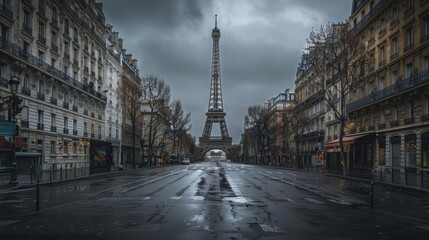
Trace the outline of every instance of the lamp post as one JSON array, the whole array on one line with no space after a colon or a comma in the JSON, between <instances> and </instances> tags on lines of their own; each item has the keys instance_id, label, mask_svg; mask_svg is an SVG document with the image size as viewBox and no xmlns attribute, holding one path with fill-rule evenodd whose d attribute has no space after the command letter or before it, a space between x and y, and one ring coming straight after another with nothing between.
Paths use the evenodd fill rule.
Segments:
<instances>
[{"instance_id":1,"label":"lamp post","mask_svg":"<svg viewBox=\"0 0 429 240\"><path fill-rule=\"evenodd\" d=\"M16 108L15 104L18 104L15 102L16 98L15 94L17 93L19 84L20 83L19 79L14 76L13 75L9 81L10 88L12 95L12 107L10 117L10 121L16 123L16 114L17 114L15 110ZM9 184L18 184L17 175L16 153L15 155L16 148L16 137L15 139L16 131L12 136L12 156L11 173L10 180Z\"/></svg>"}]
</instances>

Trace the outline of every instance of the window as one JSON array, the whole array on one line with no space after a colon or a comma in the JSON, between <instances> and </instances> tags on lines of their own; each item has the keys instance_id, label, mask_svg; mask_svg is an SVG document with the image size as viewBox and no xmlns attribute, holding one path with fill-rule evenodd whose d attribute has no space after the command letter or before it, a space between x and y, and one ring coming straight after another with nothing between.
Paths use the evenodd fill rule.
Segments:
<instances>
[{"instance_id":1,"label":"window","mask_svg":"<svg viewBox=\"0 0 429 240\"><path fill-rule=\"evenodd\" d=\"M38 35L39 33L39 40L42 41L45 39L45 27L44 23L40 22L39 23L39 27L38 31L39 29Z\"/></svg>"},{"instance_id":2,"label":"window","mask_svg":"<svg viewBox=\"0 0 429 240\"><path fill-rule=\"evenodd\" d=\"M40 62L44 61L44 52L40 51L38 53L38 58Z\"/></svg>"},{"instance_id":3,"label":"window","mask_svg":"<svg viewBox=\"0 0 429 240\"><path fill-rule=\"evenodd\" d=\"M380 77L379 82L379 87L380 91L382 88L383 90L385 85L384 82L384 76L382 77Z\"/></svg>"},{"instance_id":4,"label":"window","mask_svg":"<svg viewBox=\"0 0 429 240\"><path fill-rule=\"evenodd\" d=\"M54 49L54 46L57 46L57 36L55 32L52 32L51 37L52 46Z\"/></svg>"},{"instance_id":5,"label":"window","mask_svg":"<svg viewBox=\"0 0 429 240\"><path fill-rule=\"evenodd\" d=\"M56 126L56 115L55 114L51 114L51 126L54 126L52 127Z\"/></svg>"},{"instance_id":6,"label":"window","mask_svg":"<svg viewBox=\"0 0 429 240\"><path fill-rule=\"evenodd\" d=\"M39 94L43 94L44 92L44 81L43 80L39 80L38 91Z\"/></svg>"},{"instance_id":7,"label":"window","mask_svg":"<svg viewBox=\"0 0 429 240\"><path fill-rule=\"evenodd\" d=\"M370 125L373 126L374 126L374 112L371 112L370 117Z\"/></svg>"},{"instance_id":8,"label":"window","mask_svg":"<svg viewBox=\"0 0 429 240\"><path fill-rule=\"evenodd\" d=\"M50 145L50 153L52 154L56 154L56 141L55 140L51 140Z\"/></svg>"},{"instance_id":9,"label":"window","mask_svg":"<svg viewBox=\"0 0 429 240\"><path fill-rule=\"evenodd\" d=\"M414 6L414 0L406 0L406 7L407 11L408 9L412 9Z\"/></svg>"},{"instance_id":10,"label":"window","mask_svg":"<svg viewBox=\"0 0 429 240\"><path fill-rule=\"evenodd\" d=\"M397 6L396 8L395 6L392 10L392 21L395 21L399 19L399 14Z\"/></svg>"},{"instance_id":11,"label":"window","mask_svg":"<svg viewBox=\"0 0 429 240\"><path fill-rule=\"evenodd\" d=\"M77 154L78 146L78 141L77 140L73 140L73 153L76 154Z\"/></svg>"},{"instance_id":12,"label":"window","mask_svg":"<svg viewBox=\"0 0 429 240\"><path fill-rule=\"evenodd\" d=\"M74 40L77 41L78 41L78 30L76 27L74 30Z\"/></svg>"},{"instance_id":13,"label":"window","mask_svg":"<svg viewBox=\"0 0 429 240\"><path fill-rule=\"evenodd\" d=\"M371 28L370 30L369 41L373 40L375 36L375 32L374 28Z\"/></svg>"},{"instance_id":14,"label":"window","mask_svg":"<svg viewBox=\"0 0 429 240\"><path fill-rule=\"evenodd\" d=\"M424 71L429 70L429 55L425 56L424 56L422 60L422 70Z\"/></svg>"},{"instance_id":15,"label":"window","mask_svg":"<svg viewBox=\"0 0 429 240\"><path fill-rule=\"evenodd\" d=\"M409 109L408 113L410 118L413 118L414 116L414 102L412 99L409 103Z\"/></svg>"},{"instance_id":16,"label":"window","mask_svg":"<svg viewBox=\"0 0 429 240\"><path fill-rule=\"evenodd\" d=\"M385 111L384 110L380 110L380 123L385 123L386 118Z\"/></svg>"},{"instance_id":17,"label":"window","mask_svg":"<svg viewBox=\"0 0 429 240\"><path fill-rule=\"evenodd\" d=\"M392 116L392 120L398 120L398 114L399 110L398 112L398 107L396 104L393 108Z\"/></svg>"},{"instance_id":18,"label":"window","mask_svg":"<svg viewBox=\"0 0 429 240\"><path fill-rule=\"evenodd\" d=\"M392 85L396 83L398 79L397 71L395 70L391 72L391 81Z\"/></svg>"},{"instance_id":19,"label":"window","mask_svg":"<svg viewBox=\"0 0 429 240\"><path fill-rule=\"evenodd\" d=\"M44 122L44 118L43 120L44 116L43 112L44 111L40 110L38 112L38 122L39 124L43 124Z\"/></svg>"},{"instance_id":20,"label":"window","mask_svg":"<svg viewBox=\"0 0 429 240\"><path fill-rule=\"evenodd\" d=\"M110 139L112 136L112 129L113 128L109 127L109 132L108 133Z\"/></svg>"},{"instance_id":21,"label":"window","mask_svg":"<svg viewBox=\"0 0 429 240\"><path fill-rule=\"evenodd\" d=\"M57 60L53 58L52 58L51 62L51 66L52 68L56 68L57 64Z\"/></svg>"},{"instance_id":22,"label":"window","mask_svg":"<svg viewBox=\"0 0 429 240\"><path fill-rule=\"evenodd\" d=\"M87 122L84 122L84 132L87 133Z\"/></svg>"},{"instance_id":23,"label":"window","mask_svg":"<svg viewBox=\"0 0 429 240\"><path fill-rule=\"evenodd\" d=\"M378 158L379 162L379 165L385 165L385 153L386 141L386 137L384 136L385 137L380 137L378 141L379 143L379 152L378 150L379 154Z\"/></svg>"},{"instance_id":24,"label":"window","mask_svg":"<svg viewBox=\"0 0 429 240\"><path fill-rule=\"evenodd\" d=\"M77 121L75 118L73 121L73 131L77 131Z\"/></svg>"},{"instance_id":25,"label":"window","mask_svg":"<svg viewBox=\"0 0 429 240\"><path fill-rule=\"evenodd\" d=\"M426 106L425 111L426 109L425 113L428 114L429 114L429 95L427 95L426 98Z\"/></svg>"},{"instance_id":26,"label":"window","mask_svg":"<svg viewBox=\"0 0 429 240\"><path fill-rule=\"evenodd\" d=\"M68 19L65 19L64 22L64 32L67 36L69 33L69 23Z\"/></svg>"},{"instance_id":27,"label":"window","mask_svg":"<svg viewBox=\"0 0 429 240\"><path fill-rule=\"evenodd\" d=\"M380 52L380 63L384 62L385 60L385 50L384 46L381 46L379 50Z\"/></svg>"},{"instance_id":28,"label":"window","mask_svg":"<svg viewBox=\"0 0 429 240\"><path fill-rule=\"evenodd\" d=\"M95 131L94 124L91 124L91 134L95 134Z\"/></svg>"},{"instance_id":29,"label":"window","mask_svg":"<svg viewBox=\"0 0 429 240\"><path fill-rule=\"evenodd\" d=\"M52 98L56 99L57 97L57 90L56 86L52 86L51 93L52 91Z\"/></svg>"},{"instance_id":30,"label":"window","mask_svg":"<svg viewBox=\"0 0 429 240\"><path fill-rule=\"evenodd\" d=\"M414 38L413 29L412 27L408 27L406 30L406 49L407 47L409 48L413 46Z\"/></svg>"},{"instance_id":31,"label":"window","mask_svg":"<svg viewBox=\"0 0 429 240\"><path fill-rule=\"evenodd\" d=\"M27 89L29 89L29 75L27 74L25 74L23 81L23 87Z\"/></svg>"},{"instance_id":32,"label":"window","mask_svg":"<svg viewBox=\"0 0 429 240\"><path fill-rule=\"evenodd\" d=\"M68 117L64 117L64 129L68 129Z\"/></svg>"},{"instance_id":33,"label":"window","mask_svg":"<svg viewBox=\"0 0 429 240\"><path fill-rule=\"evenodd\" d=\"M69 96L67 91L65 91L64 94L64 101L65 103L69 103Z\"/></svg>"},{"instance_id":34,"label":"window","mask_svg":"<svg viewBox=\"0 0 429 240\"><path fill-rule=\"evenodd\" d=\"M392 55L394 55L398 53L398 42L397 37L396 37L392 39L392 44L391 42L392 50Z\"/></svg>"},{"instance_id":35,"label":"window","mask_svg":"<svg viewBox=\"0 0 429 240\"><path fill-rule=\"evenodd\" d=\"M380 20L380 25L381 33L385 31L386 29L386 22L384 18Z\"/></svg>"},{"instance_id":36,"label":"window","mask_svg":"<svg viewBox=\"0 0 429 240\"><path fill-rule=\"evenodd\" d=\"M405 78L409 78L412 74L413 72L413 68L412 63L409 63L405 65Z\"/></svg>"},{"instance_id":37,"label":"window","mask_svg":"<svg viewBox=\"0 0 429 240\"><path fill-rule=\"evenodd\" d=\"M28 11L24 10L23 13L23 27L25 31L26 29L26 31L30 29L31 31L31 23L30 19L31 21L30 13Z\"/></svg>"},{"instance_id":38,"label":"window","mask_svg":"<svg viewBox=\"0 0 429 240\"><path fill-rule=\"evenodd\" d=\"M52 22L56 24L57 23L58 15L56 7L53 7L52 10Z\"/></svg>"}]
</instances>

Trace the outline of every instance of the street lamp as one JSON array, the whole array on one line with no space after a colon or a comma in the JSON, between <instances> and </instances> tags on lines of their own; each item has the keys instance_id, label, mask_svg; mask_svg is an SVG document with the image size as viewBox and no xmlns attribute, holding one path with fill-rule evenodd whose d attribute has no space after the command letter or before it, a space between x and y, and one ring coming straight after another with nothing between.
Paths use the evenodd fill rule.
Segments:
<instances>
[{"instance_id":1,"label":"street lamp","mask_svg":"<svg viewBox=\"0 0 429 240\"><path fill-rule=\"evenodd\" d=\"M19 79L17 77L13 76L12 76L10 80L9 79L10 90L12 94L12 105L11 114L9 118L11 122L13 122L16 124L16 117L17 111L16 113L17 106L14 106L19 103L15 101L17 100L15 95L18 91L18 87L20 83ZM16 184L18 183L17 176L17 172L16 153L15 155L16 147L16 138L15 140L16 131L12 136L12 156L11 173L10 180L9 184Z\"/></svg>"}]
</instances>

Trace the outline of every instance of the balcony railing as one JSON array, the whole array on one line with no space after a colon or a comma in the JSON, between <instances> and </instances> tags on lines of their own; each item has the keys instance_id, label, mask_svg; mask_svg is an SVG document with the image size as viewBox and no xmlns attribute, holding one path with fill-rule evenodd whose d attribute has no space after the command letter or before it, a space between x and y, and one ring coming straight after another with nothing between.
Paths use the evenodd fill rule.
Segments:
<instances>
[{"instance_id":1,"label":"balcony railing","mask_svg":"<svg viewBox=\"0 0 429 240\"><path fill-rule=\"evenodd\" d=\"M51 103L52 104L57 105L57 98L51 97L50 101Z\"/></svg>"},{"instance_id":2,"label":"balcony railing","mask_svg":"<svg viewBox=\"0 0 429 240\"><path fill-rule=\"evenodd\" d=\"M4 14L6 16L11 19L13 19L13 13L5 4L1 3L0 4L0 13Z\"/></svg>"},{"instance_id":3,"label":"balcony railing","mask_svg":"<svg viewBox=\"0 0 429 240\"><path fill-rule=\"evenodd\" d=\"M77 59L73 59L73 65L78 66L79 63Z\"/></svg>"},{"instance_id":4,"label":"balcony railing","mask_svg":"<svg viewBox=\"0 0 429 240\"><path fill-rule=\"evenodd\" d=\"M356 33L358 31L368 23L371 21L374 16L375 16L389 4L392 0L382 0L378 3L361 19L351 30L352 33Z\"/></svg>"},{"instance_id":5,"label":"balcony railing","mask_svg":"<svg viewBox=\"0 0 429 240\"><path fill-rule=\"evenodd\" d=\"M78 135L78 131L77 130L73 130L73 135Z\"/></svg>"},{"instance_id":6,"label":"balcony railing","mask_svg":"<svg viewBox=\"0 0 429 240\"><path fill-rule=\"evenodd\" d=\"M301 140L319 140L324 138L324 134L325 134L324 130L319 130L317 131L310 132L308 133L302 134L299 136Z\"/></svg>"},{"instance_id":7,"label":"balcony railing","mask_svg":"<svg viewBox=\"0 0 429 240\"><path fill-rule=\"evenodd\" d=\"M44 101L45 99L45 94L44 93L40 93L40 91L37 95L37 98L40 100Z\"/></svg>"},{"instance_id":8,"label":"balcony railing","mask_svg":"<svg viewBox=\"0 0 429 240\"><path fill-rule=\"evenodd\" d=\"M296 106L297 111L298 110L301 109L305 106L307 106L314 101L318 99L323 97L324 95L324 91L322 90L320 90L314 94Z\"/></svg>"},{"instance_id":9,"label":"balcony railing","mask_svg":"<svg viewBox=\"0 0 429 240\"><path fill-rule=\"evenodd\" d=\"M91 133L91 138L95 138L95 134L93 133Z\"/></svg>"},{"instance_id":10,"label":"balcony railing","mask_svg":"<svg viewBox=\"0 0 429 240\"><path fill-rule=\"evenodd\" d=\"M390 127L394 127L399 126L399 120L392 120L390 123Z\"/></svg>"},{"instance_id":11,"label":"balcony railing","mask_svg":"<svg viewBox=\"0 0 429 240\"><path fill-rule=\"evenodd\" d=\"M40 123L37 124L37 129L40 130L44 130L44 124Z\"/></svg>"},{"instance_id":12,"label":"balcony railing","mask_svg":"<svg viewBox=\"0 0 429 240\"><path fill-rule=\"evenodd\" d=\"M385 123L381 123L378 125L378 129L385 129L386 128L386 124Z\"/></svg>"},{"instance_id":13,"label":"balcony railing","mask_svg":"<svg viewBox=\"0 0 429 240\"><path fill-rule=\"evenodd\" d=\"M32 35L32 29L30 25L26 24L24 24L23 27L24 32L30 35Z\"/></svg>"},{"instance_id":14,"label":"balcony railing","mask_svg":"<svg viewBox=\"0 0 429 240\"><path fill-rule=\"evenodd\" d=\"M29 122L25 120L21 120L21 127L25 127L28 128L29 126Z\"/></svg>"},{"instance_id":15,"label":"balcony railing","mask_svg":"<svg viewBox=\"0 0 429 240\"><path fill-rule=\"evenodd\" d=\"M359 130L359 132L365 132L366 130L366 128L364 127L360 127Z\"/></svg>"},{"instance_id":16,"label":"balcony railing","mask_svg":"<svg viewBox=\"0 0 429 240\"><path fill-rule=\"evenodd\" d=\"M65 109L69 109L69 103L67 102L63 102L63 106Z\"/></svg>"},{"instance_id":17,"label":"balcony railing","mask_svg":"<svg viewBox=\"0 0 429 240\"><path fill-rule=\"evenodd\" d=\"M107 98L105 95L90 88L85 84L74 84L79 81L69 76L63 71L56 68L29 53L25 52L22 48L15 44L7 40L0 37L0 50L5 51L24 61L31 66L38 68L50 74L59 79L64 83L76 88L77 89L95 97L104 102L106 102Z\"/></svg>"},{"instance_id":18,"label":"balcony railing","mask_svg":"<svg viewBox=\"0 0 429 240\"><path fill-rule=\"evenodd\" d=\"M398 53L395 53L390 56L390 61L392 61L398 58Z\"/></svg>"},{"instance_id":19,"label":"balcony railing","mask_svg":"<svg viewBox=\"0 0 429 240\"><path fill-rule=\"evenodd\" d=\"M83 115L88 115L88 110L86 109L84 109L83 113L85 114Z\"/></svg>"},{"instance_id":20,"label":"balcony railing","mask_svg":"<svg viewBox=\"0 0 429 240\"><path fill-rule=\"evenodd\" d=\"M22 94L29 96L31 95L31 91L30 88L26 87L22 87Z\"/></svg>"},{"instance_id":21,"label":"balcony railing","mask_svg":"<svg viewBox=\"0 0 429 240\"><path fill-rule=\"evenodd\" d=\"M55 52L56 53L58 53L58 46L53 43L51 45L51 50Z\"/></svg>"},{"instance_id":22,"label":"balcony railing","mask_svg":"<svg viewBox=\"0 0 429 240\"><path fill-rule=\"evenodd\" d=\"M63 128L63 132L64 134L68 134L69 133L69 129L65 128Z\"/></svg>"},{"instance_id":23,"label":"balcony railing","mask_svg":"<svg viewBox=\"0 0 429 240\"><path fill-rule=\"evenodd\" d=\"M51 132L56 132L57 129L56 126L51 126Z\"/></svg>"},{"instance_id":24,"label":"balcony railing","mask_svg":"<svg viewBox=\"0 0 429 240\"><path fill-rule=\"evenodd\" d=\"M402 81L398 81L394 84L390 86L380 90L372 92L371 94L349 104L348 104L346 108L348 112L361 108L366 106L380 101L391 97L395 95L409 90L422 85L429 83L429 69L418 74L413 74L406 79Z\"/></svg>"},{"instance_id":25,"label":"balcony railing","mask_svg":"<svg viewBox=\"0 0 429 240\"><path fill-rule=\"evenodd\" d=\"M414 47L414 44L410 43L412 44L410 44L405 47L404 48L404 53L411 51Z\"/></svg>"},{"instance_id":26,"label":"balcony railing","mask_svg":"<svg viewBox=\"0 0 429 240\"><path fill-rule=\"evenodd\" d=\"M383 60L379 62L379 67L382 67L386 65L386 60Z\"/></svg>"},{"instance_id":27,"label":"balcony railing","mask_svg":"<svg viewBox=\"0 0 429 240\"><path fill-rule=\"evenodd\" d=\"M414 122L414 117L407 117L404 119L404 123L406 124L410 124Z\"/></svg>"},{"instance_id":28,"label":"balcony railing","mask_svg":"<svg viewBox=\"0 0 429 240\"><path fill-rule=\"evenodd\" d=\"M428 121L429 119L429 113L421 115L421 121Z\"/></svg>"},{"instance_id":29,"label":"balcony railing","mask_svg":"<svg viewBox=\"0 0 429 240\"><path fill-rule=\"evenodd\" d=\"M42 43L44 45L46 45L46 38L43 36L39 34L38 37L38 41Z\"/></svg>"},{"instance_id":30,"label":"balcony railing","mask_svg":"<svg viewBox=\"0 0 429 240\"><path fill-rule=\"evenodd\" d=\"M374 131L375 130L375 126L373 125L369 126L368 127L368 131Z\"/></svg>"},{"instance_id":31,"label":"balcony railing","mask_svg":"<svg viewBox=\"0 0 429 240\"><path fill-rule=\"evenodd\" d=\"M88 137L88 134L85 130L83 134L85 136L83 137Z\"/></svg>"},{"instance_id":32,"label":"balcony railing","mask_svg":"<svg viewBox=\"0 0 429 240\"><path fill-rule=\"evenodd\" d=\"M72 109L74 110L72 111L78 112L78 106L74 105L73 105Z\"/></svg>"}]
</instances>

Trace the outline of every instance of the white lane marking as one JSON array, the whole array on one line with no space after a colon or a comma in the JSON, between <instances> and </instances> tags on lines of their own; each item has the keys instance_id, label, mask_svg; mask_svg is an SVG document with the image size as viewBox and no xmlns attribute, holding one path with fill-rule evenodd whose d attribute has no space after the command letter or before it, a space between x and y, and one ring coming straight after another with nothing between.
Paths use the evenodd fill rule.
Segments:
<instances>
[{"instance_id":1,"label":"white lane marking","mask_svg":"<svg viewBox=\"0 0 429 240\"><path fill-rule=\"evenodd\" d=\"M315 199L309 198L305 198L303 199L311 203L318 204L326 204L322 202Z\"/></svg>"},{"instance_id":2,"label":"white lane marking","mask_svg":"<svg viewBox=\"0 0 429 240\"><path fill-rule=\"evenodd\" d=\"M182 196L173 196L169 198L172 200L178 200L182 198Z\"/></svg>"},{"instance_id":3,"label":"white lane marking","mask_svg":"<svg viewBox=\"0 0 429 240\"><path fill-rule=\"evenodd\" d=\"M264 232L280 232L279 228L266 225L267 224L262 224L258 223L261 228Z\"/></svg>"},{"instance_id":4,"label":"white lane marking","mask_svg":"<svg viewBox=\"0 0 429 240\"><path fill-rule=\"evenodd\" d=\"M203 196L192 196L191 199L199 201L202 201L206 198Z\"/></svg>"},{"instance_id":5,"label":"white lane marking","mask_svg":"<svg viewBox=\"0 0 429 240\"><path fill-rule=\"evenodd\" d=\"M343 205L353 205L351 203L342 201L343 200L328 199L328 201L336 203Z\"/></svg>"},{"instance_id":6,"label":"white lane marking","mask_svg":"<svg viewBox=\"0 0 429 240\"><path fill-rule=\"evenodd\" d=\"M149 196L144 198L142 199L144 200L149 200L153 197Z\"/></svg>"},{"instance_id":7,"label":"white lane marking","mask_svg":"<svg viewBox=\"0 0 429 240\"><path fill-rule=\"evenodd\" d=\"M295 201L289 198L286 198L288 202L295 202Z\"/></svg>"},{"instance_id":8,"label":"white lane marking","mask_svg":"<svg viewBox=\"0 0 429 240\"><path fill-rule=\"evenodd\" d=\"M414 226L417 228L424 230L429 231L429 225L423 225L419 226Z\"/></svg>"},{"instance_id":9,"label":"white lane marking","mask_svg":"<svg viewBox=\"0 0 429 240\"><path fill-rule=\"evenodd\" d=\"M283 172L275 172L278 174L283 174Z\"/></svg>"}]
</instances>

